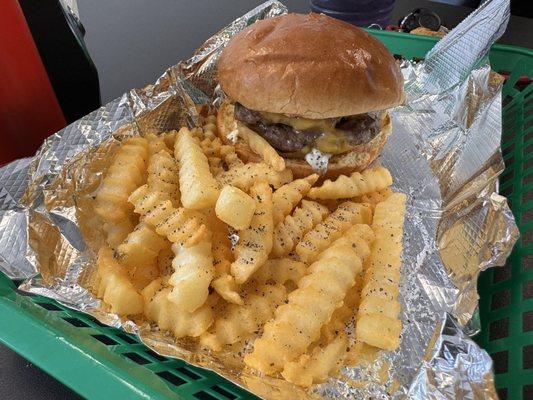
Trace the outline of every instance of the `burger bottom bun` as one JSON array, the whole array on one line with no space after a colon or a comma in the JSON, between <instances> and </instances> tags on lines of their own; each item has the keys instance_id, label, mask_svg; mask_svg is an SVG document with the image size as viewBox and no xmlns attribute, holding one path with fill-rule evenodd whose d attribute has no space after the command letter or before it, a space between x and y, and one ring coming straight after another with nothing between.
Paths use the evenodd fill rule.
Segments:
<instances>
[{"instance_id":1,"label":"burger bottom bun","mask_svg":"<svg viewBox=\"0 0 533 400\"><path fill-rule=\"evenodd\" d=\"M391 121L388 113L384 113L382 121L382 128L378 135L373 138L370 142L354 146L350 152L332 156L329 161L327 171L320 176L320 180L329 179L333 179L341 175L348 175L353 172L365 170L378 156L386 142L391 130ZM230 142L227 136L238 127L234 118L234 108L232 104L224 103L220 108L217 117L217 122L218 134L222 141L227 144ZM286 167L292 170L294 178L302 178L317 173L304 159L300 159L284 158ZM244 141L239 139L235 145L235 149L239 157L245 162L258 162L262 161L261 157L252 151Z\"/></svg>"}]
</instances>

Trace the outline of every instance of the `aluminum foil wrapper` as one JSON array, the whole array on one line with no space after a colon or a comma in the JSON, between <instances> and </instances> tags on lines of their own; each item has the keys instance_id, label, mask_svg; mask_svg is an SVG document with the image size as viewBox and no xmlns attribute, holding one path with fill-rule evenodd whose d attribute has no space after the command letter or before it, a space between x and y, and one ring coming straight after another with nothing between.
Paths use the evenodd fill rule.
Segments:
<instances>
[{"instance_id":1,"label":"aluminum foil wrapper","mask_svg":"<svg viewBox=\"0 0 533 400\"><path fill-rule=\"evenodd\" d=\"M100 228L91 209L91 202L106 166L106 156L125 137L163 131L200 122L194 105L206 102L216 104L219 94L215 73L216 62L221 50L233 35L258 19L267 18L288 12L280 2L267 2L235 21L208 40L191 58L168 69L155 84L128 93L74 123L47 139L35 157L16 161L0 169L0 269L13 279L26 279L19 289L54 298L66 305L93 315L104 323L138 334L149 347L162 354L180 358L198 366L211 369L264 398L320 398L327 399L350 398L482 399L495 398L491 359L464 332L474 333L478 328L473 317L477 304L476 282L479 272L489 267L503 265L519 234L505 198L497 194L497 180L504 167L500 150L501 128L501 88L486 59L491 44L503 33L509 17L509 0L494 0L485 3L436 45L423 62L402 61L407 103L393 111L393 133L380 158L395 178L394 188L409 195L405 228L401 291L403 329L401 346L396 352L382 352L366 364L344 368L339 376L305 391L279 379L262 377L245 368L242 361L230 351L212 355L190 340L177 340L142 321L123 320L102 310L100 303L90 292L96 250L102 241Z\"/></svg>"}]
</instances>

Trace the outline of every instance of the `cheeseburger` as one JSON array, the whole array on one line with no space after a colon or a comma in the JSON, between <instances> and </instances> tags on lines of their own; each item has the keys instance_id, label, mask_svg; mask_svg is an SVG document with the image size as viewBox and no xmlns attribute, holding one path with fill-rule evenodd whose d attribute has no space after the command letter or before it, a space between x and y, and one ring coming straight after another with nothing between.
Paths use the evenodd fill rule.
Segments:
<instances>
[{"instance_id":1,"label":"cheeseburger","mask_svg":"<svg viewBox=\"0 0 533 400\"><path fill-rule=\"evenodd\" d=\"M327 178L362 170L376 158L384 145L391 130L391 123L388 109L402 103L404 98L402 77L398 64L382 43L364 31L348 23L320 14L289 14L256 22L235 36L223 51L218 62L219 85L229 98L221 105L218 116L218 128L221 139L234 141L239 156L245 160L254 162L260 159L238 136L239 129L250 129L263 138L285 159L286 166L292 170L295 177L304 177L318 170ZM321 168L328 159L327 170Z\"/></svg>"}]
</instances>

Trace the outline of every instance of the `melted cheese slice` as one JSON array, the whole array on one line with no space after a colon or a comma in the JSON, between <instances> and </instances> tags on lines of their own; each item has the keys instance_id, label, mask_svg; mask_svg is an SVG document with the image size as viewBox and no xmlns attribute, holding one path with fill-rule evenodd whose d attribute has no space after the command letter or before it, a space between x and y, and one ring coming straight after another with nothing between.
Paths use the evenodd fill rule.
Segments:
<instances>
[{"instance_id":1,"label":"melted cheese slice","mask_svg":"<svg viewBox=\"0 0 533 400\"><path fill-rule=\"evenodd\" d=\"M291 117L281 114L263 112L259 114L266 120L273 123L278 123L288 125L296 130L305 132L311 130L318 132L322 132L322 135L316 139L314 147L323 153L334 154L339 154L350 151L354 146L349 143L348 136L344 131L335 129L335 125L338 119L334 118L324 119L309 119L297 117ZM303 154L308 153L308 148L300 150Z\"/></svg>"}]
</instances>

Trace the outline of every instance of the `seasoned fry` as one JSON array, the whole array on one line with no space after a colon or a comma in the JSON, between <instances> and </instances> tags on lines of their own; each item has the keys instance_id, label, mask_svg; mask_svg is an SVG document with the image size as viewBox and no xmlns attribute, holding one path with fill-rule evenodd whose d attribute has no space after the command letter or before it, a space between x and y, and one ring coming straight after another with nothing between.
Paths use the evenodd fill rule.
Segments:
<instances>
[{"instance_id":1,"label":"seasoned fry","mask_svg":"<svg viewBox=\"0 0 533 400\"><path fill-rule=\"evenodd\" d=\"M336 309L328 323L322 327L321 335L324 340L329 341L333 340L339 333L344 331L347 325L356 314L360 298L361 280L360 276L357 276L355 285L349 289L344 299L342 307Z\"/></svg>"},{"instance_id":2,"label":"seasoned fry","mask_svg":"<svg viewBox=\"0 0 533 400\"><path fill-rule=\"evenodd\" d=\"M268 256L272 249L273 241L272 199L272 191L269 185L263 181L258 181L250 190L252 197L256 199L256 205L254 214L249 228L239 232L240 239L235 249L235 260L231 266L231 272L238 284L246 282L249 278L268 258Z\"/></svg>"},{"instance_id":3,"label":"seasoned fry","mask_svg":"<svg viewBox=\"0 0 533 400\"><path fill-rule=\"evenodd\" d=\"M384 201L393 194L392 188L388 187L387 188L366 194L361 196L354 199L355 202L366 203L374 206L379 203Z\"/></svg>"},{"instance_id":4,"label":"seasoned fry","mask_svg":"<svg viewBox=\"0 0 533 400\"><path fill-rule=\"evenodd\" d=\"M181 128L176 137L175 150L175 156L179 163L179 177L181 196L181 202L186 208L198 210L213 206L215 204L219 194L218 184L211 174L208 162L199 145L192 136L190 131L186 128Z\"/></svg>"},{"instance_id":5,"label":"seasoned fry","mask_svg":"<svg viewBox=\"0 0 533 400\"><path fill-rule=\"evenodd\" d=\"M286 380L299 386L308 387L315 383L320 383L326 381L331 374L342 366L343 356L346 352L347 343L348 343L346 335L341 332L338 336L325 346L319 346L315 347L310 355L306 354L302 355L297 361L289 362L285 365L282 375Z\"/></svg>"},{"instance_id":6,"label":"seasoned fry","mask_svg":"<svg viewBox=\"0 0 533 400\"><path fill-rule=\"evenodd\" d=\"M220 149L222 145L221 141L218 137L214 137L212 131L206 131L205 133L206 137L201 143L202 150L207 157L210 170L212 175L216 176L224 172L223 163L220 153Z\"/></svg>"},{"instance_id":7,"label":"seasoned fry","mask_svg":"<svg viewBox=\"0 0 533 400\"><path fill-rule=\"evenodd\" d=\"M179 171L177 163L168 151L161 151L151 156L148 163L148 172L147 183L150 191L160 192L164 196L171 200L174 206L179 206L180 197L179 184Z\"/></svg>"},{"instance_id":8,"label":"seasoned fry","mask_svg":"<svg viewBox=\"0 0 533 400\"><path fill-rule=\"evenodd\" d=\"M134 229L135 227L132 221L133 219L128 218L120 221L114 222L108 222L104 223L102 227L103 231L107 233L107 243L111 248L116 249L127 237Z\"/></svg>"},{"instance_id":9,"label":"seasoned fry","mask_svg":"<svg viewBox=\"0 0 533 400\"><path fill-rule=\"evenodd\" d=\"M192 313L204 304L209 293L209 287L214 275L213 259L211 245L211 233L204 236L202 241L192 246L181 246L177 243L173 244L172 248L176 255L172 263L175 272L171 276L169 280L172 289L168 296L169 300L181 309Z\"/></svg>"},{"instance_id":10,"label":"seasoned fry","mask_svg":"<svg viewBox=\"0 0 533 400\"><path fill-rule=\"evenodd\" d=\"M148 154L146 138L130 138L123 141L107 171L100 188L96 194L95 211L101 218L103 223L103 229L107 236L106 240L112 248L116 248L126 237L136 223L131 205L127 202L128 196L145 180L146 164Z\"/></svg>"},{"instance_id":11,"label":"seasoned fry","mask_svg":"<svg viewBox=\"0 0 533 400\"><path fill-rule=\"evenodd\" d=\"M285 170L285 161L271 145L263 138L243 124L241 123L237 123L239 137L245 141L253 152L259 155L267 165L270 165L274 170L279 172Z\"/></svg>"},{"instance_id":12,"label":"seasoned fry","mask_svg":"<svg viewBox=\"0 0 533 400\"><path fill-rule=\"evenodd\" d=\"M228 169L232 169L244 165L242 161L239 158L236 152L234 147L229 145L222 145L218 151L222 159L225 163L227 165Z\"/></svg>"},{"instance_id":13,"label":"seasoned fry","mask_svg":"<svg viewBox=\"0 0 533 400\"><path fill-rule=\"evenodd\" d=\"M221 220L235 229L239 230L243 230L249 227L256 207L255 201L246 193L239 189L228 185L229 186L224 186L222 190L215 206L216 216Z\"/></svg>"},{"instance_id":14,"label":"seasoned fry","mask_svg":"<svg viewBox=\"0 0 533 400\"><path fill-rule=\"evenodd\" d=\"M284 218L291 213L294 208L308 192L312 186L317 180L319 176L316 173L305 178L292 181L282 186L273 193L274 224L275 226L284 220Z\"/></svg>"},{"instance_id":15,"label":"seasoned fry","mask_svg":"<svg viewBox=\"0 0 533 400\"><path fill-rule=\"evenodd\" d=\"M111 311L120 315L135 315L143 312L143 299L131 281L126 269L122 266L114 259L112 249L104 247L99 250L97 263L98 273L100 279L98 287L97 297L102 299L111 306Z\"/></svg>"},{"instance_id":16,"label":"seasoned fry","mask_svg":"<svg viewBox=\"0 0 533 400\"><path fill-rule=\"evenodd\" d=\"M349 202L345 202L338 207L334 212L329 215L319 224L305 234L303 238L296 246L296 252L302 261L307 262L313 262L321 251L322 251L334 240L341 236L351 225L361 223L370 223L371 217L371 209L366 205Z\"/></svg>"},{"instance_id":17,"label":"seasoned fry","mask_svg":"<svg viewBox=\"0 0 533 400\"><path fill-rule=\"evenodd\" d=\"M168 153L170 153L170 149L166 146L164 138L153 133L149 133L149 134L145 136L148 141L148 152L150 156L154 155L160 152L160 151L164 151Z\"/></svg>"},{"instance_id":18,"label":"seasoned fry","mask_svg":"<svg viewBox=\"0 0 533 400\"><path fill-rule=\"evenodd\" d=\"M208 302L194 312L190 313L185 311L167 299L172 289L164 285L162 278L158 278L149 284L142 292L142 298L144 301L144 314L150 320L155 322L160 329L171 331L176 338L187 336L197 337L205 333L213 321L212 305Z\"/></svg>"},{"instance_id":19,"label":"seasoned fry","mask_svg":"<svg viewBox=\"0 0 533 400\"><path fill-rule=\"evenodd\" d=\"M392 350L396 349L399 345L402 326L398 316L401 307L397 300L399 288L403 229L406 195L399 193L394 193L384 201L376 205L372 227L376 235L376 239L372 247L372 252L366 264L361 301L356 324L356 335L358 340L381 349Z\"/></svg>"},{"instance_id":20,"label":"seasoned fry","mask_svg":"<svg viewBox=\"0 0 533 400\"><path fill-rule=\"evenodd\" d=\"M263 284L255 288L246 298L242 306L233 304L228 306L223 316L215 320L211 333L204 335L201 339L201 343L215 351L220 351L223 345L229 344L233 344L242 340L257 330L267 321L272 317L276 308L282 303L286 296L286 291L284 286L279 284L274 285L268 284Z\"/></svg>"},{"instance_id":21,"label":"seasoned fry","mask_svg":"<svg viewBox=\"0 0 533 400\"><path fill-rule=\"evenodd\" d=\"M295 284L307 273L307 266L302 262L296 261L289 258L280 258L276 259L269 259L261 266L253 276L253 280L261 283L271 281L280 284L284 284L289 281Z\"/></svg>"},{"instance_id":22,"label":"seasoned fry","mask_svg":"<svg viewBox=\"0 0 533 400\"><path fill-rule=\"evenodd\" d=\"M323 220L329 212L325 206L315 202L307 200L303 200L300 207L296 208L292 215L288 215L275 227L274 234L274 242L272 254L277 257L285 256L291 252L306 233Z\"/></svg>"},{"instance_id":23,"label":"seasoned fry","mask_svg":"<svg viewBox=\"0 0 533 400\"><path fill-rule=\"evenodd\" d=\"M369 245L372 238L370 229L363 229L358 225L346 232L342 240L333 244L325 255L321 257L309 267L308 274L298 281L298 288L289 294L288 298L289 302L279 307L275 313L275 318L266 324L262 337L255 341L253 352L244 357L246 364L266 374L272 374L283 369L287 362L293 361L305 352L308 346L320 336L322 326L328 322L335 310L340 306L347 292L355 283L355 279L361 270L365 254L369 254Z\"/></svg>"},{"instance_id":24,"label":"seasoned fry","mask_svg":"<svg viewBox=\"0 0 533 400\"><path fill-rule=\"evenodd\" d=\"M173 252L169 242L169 246L164 248L159 252L157 260L157 264L160 276L167 278L169 278L173 272L172 262L175 256L174 252Z\"/></svg>"},{"instance_id":25,"label":"seasoned fry","mask_svg":"<svg viewBox=\"0 0 533 400\"><path fill-rule=\"evenodd\" d=\"M280 172L275 171L272 167L264 163L249 163L236 166L218 176L217 179L221 186L228 185L234 186L244 191L248 191L255 181L259 180L263 180L273 187L278 188L292 180L292 173L290 169L286 169Z\"/></svg>"},{"instance_id":26,"label":"seasoned fry","mask_svg":"<svg viewBox=\"0 0 533 400\"><path fill-rule=\"evenodd\" d=\"M206 233L206 227L199 222L200 218L199 213L181 207L177 209L172 206L172 202L168 200L166 195L160 192L150 192L148 185L143 185L132 193L129 200L134 206L135 212L143 216L145 222L154 226L156 232L160 235L167 237L170 242L186 245L192 245L199 242Z\"/></svg>"},{"instance_id":27,"label":"seasoned fry","mask_svg":"<svg viewBox=\"0 0 533 400\"><path fill-rule=\"evenodd\" d=\"M313 199L328 199L349 198L363 195L384 189L392 184L392 178L389 171L383 167L377 167L373 169L367 169L361 173L357 172L352 173L349 177L341 174L335 181L326 180L321 187L313 188L309 191L308 196Z\"/></svg>"},{"instance_id":28,"label":"seasoned fry","mask_svg":"<svg viewBox=\"0 0 533 400\"><path fill-rule=\"evenodd\" d=\"M213 230L213 240L212 244L213 260L213 264L215 272L215 277L211 283L211 285L220 296L225 300L231 303L238 304L242 304L242 300L239 294L239 288L230 272L231 264L233 260L233 254L230 248L231 245L228 237L227 226L216 218L211 218L212 222L211 227Z\"/></svg>"},{"instance_id":29,"label":"seasoned fry","mask_svg":"<svg viewBox=\"0 0 533 400\"><path fill-rule=\"evenodd\" d=\"M164 248L167 242L161 236L157 234L151 226L143 222L141 222L134 231L131 232L126 239L117 249L118 256L123 264L130 266L138 264L152 263L157 257L160 250Z\"/></svg>"}]
</instances>

